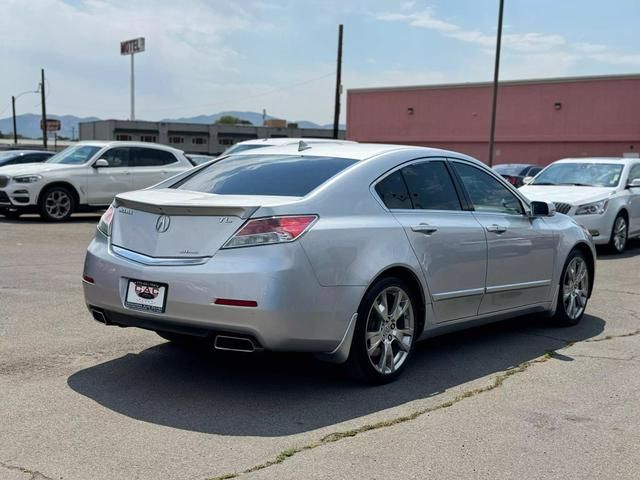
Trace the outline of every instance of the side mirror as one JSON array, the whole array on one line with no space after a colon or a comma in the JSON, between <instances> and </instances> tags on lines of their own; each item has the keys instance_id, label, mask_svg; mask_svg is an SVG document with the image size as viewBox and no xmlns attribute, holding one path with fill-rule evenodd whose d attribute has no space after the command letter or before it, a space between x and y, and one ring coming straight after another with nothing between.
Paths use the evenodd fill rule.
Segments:
<instances>
[{"instance_id":1,"label":"side mirror","mask_svg":"<svg viewBox=\"0 0 640 480\"><path fill-rule=\"evenodd\" d=\"M629 188L640 188L640 178L635 178L635 179L628 183L626 187Z\"/></svg>"},{"instance_id":2,"label":"side mirror","mask_svg":"<svg viewBox=\"0 0 640 480\"><path fill-rule=\"evenodd\" d=\"M531 210L530 217L549 217L555 215L556 211L556 208L553 202L537 201L532 201L530 205L531 205Z\"/></svg>"},{"instance_id":3,"label":"side mirror","mask_svg":"<svg viewBox=\"0 0 640 480\"><path fill-rule=\"evenodd\" d=\"M526 185L532 182L534 178L533 176L525 176L522 181L524 185Z\"/></svg>"},{"instance_id":4,"label":"side mirror","mask_svg":"<svg viewBox=\"0 0 640 480\"><path fill-rule=\"evenodd\" d=\"M94 168L107 167L109 167L109 163L108 160L104 159L98 159L93 165Z\"/></svg>"}]
</instances>

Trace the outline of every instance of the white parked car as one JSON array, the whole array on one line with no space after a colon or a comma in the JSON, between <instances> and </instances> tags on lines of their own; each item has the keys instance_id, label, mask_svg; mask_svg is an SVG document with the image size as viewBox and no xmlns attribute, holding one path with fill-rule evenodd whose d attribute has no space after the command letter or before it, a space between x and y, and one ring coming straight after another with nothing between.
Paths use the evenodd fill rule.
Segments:
<instances>
[{"instance_id":1,"label":"white parked car","mask_svg":"<svg viewBox=\"0 0 640 480\"><path fill-rule=\"evenodd\" d=\"M640 236L640 158L570 158L557 161L548 166L529 183L519 190L531 200L553 202L558 212L572 216L578 223L587 228L593 237L595 244L608 245L613 252L620 253L624 251L628 238Z\"/></svg>"},{"instance_id":2,"label":"white parked car","mask_svg":"<svg viewBox=\"0 0 640 480\"><path fill-rule=\"evenodd\" d=\"M24 213L39 213L43 219L54 221L67 220L74 212L98 210L107 207L118 193L146 188L193 167L182 151L166 146L151 143L90 141L78 143L58 153L44 163L0 167L0 213L15 219Z\"/></svg>"},{"instance_id":3,"label":"white parked car","mask_svg":"<svg viewBox=\"0 0 640 480\"><path fill-rule=\"evenodd\" d=\"M265 138L248 140L240 142L226 149L221 155L236 154L250 150L267 147L278 146L284 146L297 144L301 141L308 145L331 143L339 145L344 144L352 144L357 142L345 140L326 138L302 138L281 137L277 138Z\"/></svg>"}]
</instances>

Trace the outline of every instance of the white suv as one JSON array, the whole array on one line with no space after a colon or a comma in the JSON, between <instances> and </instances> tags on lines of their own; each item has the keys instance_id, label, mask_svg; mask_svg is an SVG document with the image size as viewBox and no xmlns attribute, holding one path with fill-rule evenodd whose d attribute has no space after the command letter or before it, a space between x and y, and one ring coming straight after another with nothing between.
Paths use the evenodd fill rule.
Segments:
<instances>
[{"instance_id":1,"label":"white suv","mask_svg":"<svg viewBox=\"0 0 640 480\"><path fill-rule=\"evenodd\" d=\"M73 212L98 210L107 207L118 193L145 188L193 167L182 151L161 145L135 142L109 142L90 141L78 143L60 152L43 163L0 167L0 213L14 219L25 213L38 212L44 220L61 221L68 219Z\"/></svg>"},{"instance_id":2,"label":"white suv","mask_svg":"<svg viewBox=\"0 0 640 480\"><path fill-rule=\"evenodd\" d=\"M548 166L526 185L520 188L521 192L531 200L554 202L558 212L572 216L581 225L590 231L596 244L607 245L616 254L624 251L628 238L640 235L640 158L570 158L557 161Z\"/></svg>"}]
</instances>

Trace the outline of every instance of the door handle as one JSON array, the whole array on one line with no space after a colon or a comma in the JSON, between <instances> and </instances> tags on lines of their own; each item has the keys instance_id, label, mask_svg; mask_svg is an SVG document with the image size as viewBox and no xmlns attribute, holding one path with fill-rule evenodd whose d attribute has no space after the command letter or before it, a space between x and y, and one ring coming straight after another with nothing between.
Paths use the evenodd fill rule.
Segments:
<instances>
[{"instance_id":1,"label":"door handle","mask_svg":"<svg viewBox=\"0 0 640 480\"><path fill-rule=\"evenodd\" d=\"M418 225L411 226L411 230L418 233L422 233L426 235L430 235L436 232L438 229L425 223L421 223Z\"/></svg>"},{"instance_id":2,"label":"door handle","mask_svg":"<svg viewBox=\"0 0 640 480\"><path fill-rule=\"evenodd\" d=\"M507 231L507 227L500 225L494 224L485 227L487 231L492 232L497 234L501 234Z\"/></svg>"}]
</instances>

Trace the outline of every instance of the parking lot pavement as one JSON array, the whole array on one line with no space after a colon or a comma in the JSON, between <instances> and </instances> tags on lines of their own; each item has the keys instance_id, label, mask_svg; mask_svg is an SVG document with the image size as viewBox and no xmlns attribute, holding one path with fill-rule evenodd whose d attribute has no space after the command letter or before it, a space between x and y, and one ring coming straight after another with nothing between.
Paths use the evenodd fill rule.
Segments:
<instances>
[{"instance_id":1,"label":"parking lot pavement","mask_svg":"<svg viewBox=\"0 0 640 480\"><path fill-rule=\"evenodd\" d=\"M420 344L409 369L398 382L373 389L350 383L334 365L323 364L301 355L228 355L182 350L145 331L105 327L91 320L82 302L80 279L84 250L94 231L97 216L80 216L68 224L46 224L31 216L18 222L0 221L0 478L67 479L204 479L238 473L245 478L492 478L640 478L639 398L640 388L640 245L636 242L626 256L599 258L595 293L583 322L575 328L556 329L529 318L440 337Z\"/></svg>"}]
</instances>

